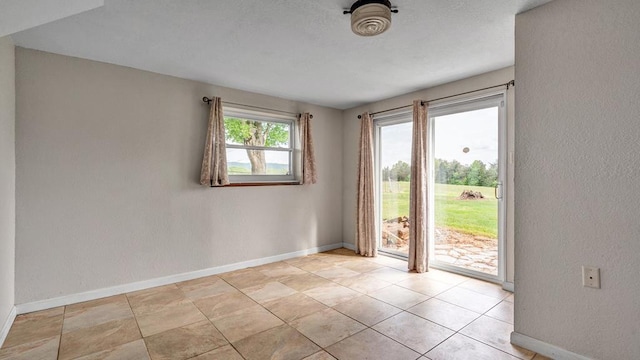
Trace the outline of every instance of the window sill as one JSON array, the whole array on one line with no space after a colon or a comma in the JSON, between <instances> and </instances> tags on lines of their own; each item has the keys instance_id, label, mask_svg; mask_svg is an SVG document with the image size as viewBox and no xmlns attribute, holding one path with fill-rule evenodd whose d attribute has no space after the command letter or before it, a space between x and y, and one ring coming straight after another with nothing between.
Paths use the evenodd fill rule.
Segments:
<instances>
[{"instance_id":1,"label":"window sill","mask_svg":"<svg viewBox=\"0 0 640 360\"><path fill-rule=\"evenodd\" d=\"M251 182L237 183L233 183L223 186L210 186L213 187L221 188L234 187L239 187L260 186L273 186L294 185L303 185L298 181L294 181L296 182Z\"/></svg>"}]
</instances>

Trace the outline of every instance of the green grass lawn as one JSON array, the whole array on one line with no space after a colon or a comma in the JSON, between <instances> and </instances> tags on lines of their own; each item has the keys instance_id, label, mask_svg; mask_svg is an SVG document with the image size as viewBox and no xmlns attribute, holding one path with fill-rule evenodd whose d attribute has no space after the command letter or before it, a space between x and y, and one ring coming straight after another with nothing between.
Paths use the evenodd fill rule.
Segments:
<instances>
[{"instance_id":1,"label":"green grass lawn","mask_svg":"<svg viewBox=\"0 0 640 360\"><path fill-rule=\"evenodd\" d=\"M493 238L497 238L497 224L498 220L497 201L494 196L494 188L459 185L435 184L435 226L444 227L460 232ZM383 182L383 194L382 198L383 208L382 219L404 216L409 216L409 182L399 182L393 183ZM480 191L486 198L481 200L459 200L458 196L465 190Z\"/></svg>"}]
</instances>

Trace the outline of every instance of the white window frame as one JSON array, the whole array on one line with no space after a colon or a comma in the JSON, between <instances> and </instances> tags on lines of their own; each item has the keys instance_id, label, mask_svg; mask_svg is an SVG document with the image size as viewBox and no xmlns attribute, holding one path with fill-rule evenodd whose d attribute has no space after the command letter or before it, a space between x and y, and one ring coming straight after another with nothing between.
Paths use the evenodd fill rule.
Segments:
<instances>
[{"instance_id":1,"label":"white window frame","mask_svg":"<svg viewBox=\"0 0 640 360\"><path fill-rule=\"evenodd\" d=\"M229 180L232 184L255 183L298 183L297 175L298 163L296 154L298 146L297 135L297 116L289 115L232 107L224 107L224 118L231 117L261 122L280 123L289 125L289 147L260 147L226 143L226 148L230 149L280 151L289 153L289 175L229 175Z\"/></svg>"}]
</instances>

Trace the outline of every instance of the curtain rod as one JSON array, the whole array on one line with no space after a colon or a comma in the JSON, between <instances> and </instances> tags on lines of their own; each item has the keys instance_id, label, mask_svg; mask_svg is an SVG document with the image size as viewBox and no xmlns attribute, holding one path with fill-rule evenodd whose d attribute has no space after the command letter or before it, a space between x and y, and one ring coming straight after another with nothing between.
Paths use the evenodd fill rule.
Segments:
<instances>
[{"instance_id":1,"label":"curtain rod","mask_svg":"<svg viewBox=\"0 0 640 360\"><path fill-rule=\"evenodd\" d=\"M235 103L224 101L222 102L225 104L240 106L256 109L264 110L283 113L288 114L295 115L300 118L301 114L302 113L297 113L279 110L261 107L250 105ZM206 96L202 98L202 101L208 104L210 104L212 100ZM310 118L313 119L313 115L310 114Z\"/></svg>"},{"instance_id":2,"label":"curtain rod","mask_svg":"<svg viewBox=\"0 0 640 360\"><path fill-rule=\"evenodd\" d=\"M512 80L506 83L473 90L457 94L447 96L429 100L426 101L428 103L441 100L477 92L491 89L499 87L506 86L507 90L508 90L510 86L515 86L515 80ZM383 110L376 112L371 113L370 115L374 115L378 114L406 108L413 106L413 104L409 104L411 105L406 105L394 108ZM358 119L361 119L363 117L360 115L358 115ZM425 101L421 101L421 104L424 105Z\"/></svg>"}]
</instances>

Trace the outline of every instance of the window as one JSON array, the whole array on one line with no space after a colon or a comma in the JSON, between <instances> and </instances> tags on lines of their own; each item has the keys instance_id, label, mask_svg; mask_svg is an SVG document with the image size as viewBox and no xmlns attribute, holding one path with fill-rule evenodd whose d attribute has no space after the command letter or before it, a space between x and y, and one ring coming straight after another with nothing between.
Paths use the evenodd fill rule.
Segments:
<instances>
[{"instance_id":1,"label":"window","mask_svg":"<svg viewBox=\"0 0 640 360\"><path fill-rule=\"evenodd\" d=\"M296 119L292 117L241 109L229 109L225 108L225 131L228 173L231 183L295 182L294 147L295 143L294 139Z\"/></svg>"}]
</instances>

